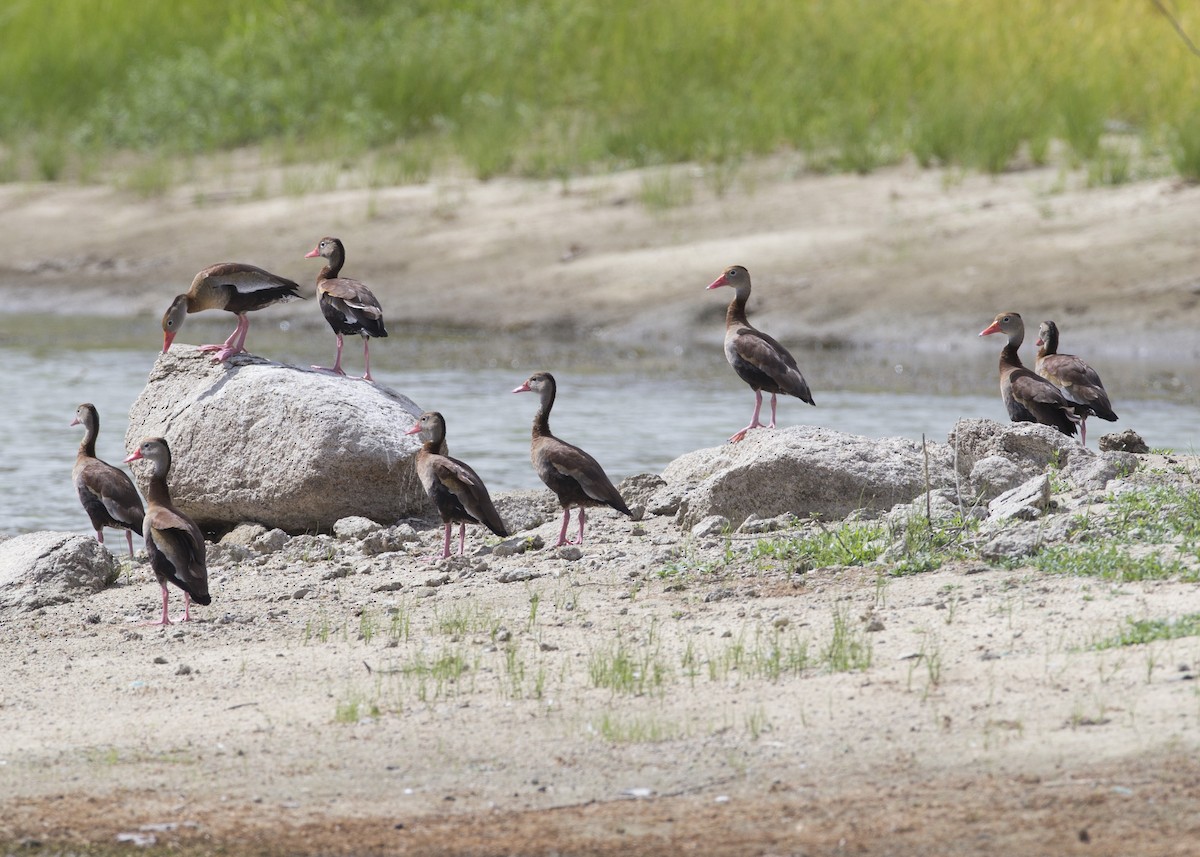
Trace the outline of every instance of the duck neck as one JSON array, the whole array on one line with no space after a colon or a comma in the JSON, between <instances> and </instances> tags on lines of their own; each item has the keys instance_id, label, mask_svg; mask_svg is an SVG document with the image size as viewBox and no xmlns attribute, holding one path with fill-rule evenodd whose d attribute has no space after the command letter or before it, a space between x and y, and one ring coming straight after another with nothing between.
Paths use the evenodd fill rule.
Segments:
<instances>
[{"instance_id":1,"label":"duck neck","mask_svg":"<svg viewBox=\"0 0 1200 857\"><path fill-rule=\"evenodd\" d=\"M1041 357L1057 354L1059 334L1056 327L1052 324L1047 326L1045 334L1042 338L1042 344L1039 349L1038 356Z\"/></svg>"},{"instance_id":2,"label":"duck neck","mask_svg":"<svg viewBox=\"0 0 1200 857\"><path fill-rule=\"evenodd\" d=\"M1001 367L1007 366L1014 367L1024 367L1019 355L1019 349L1023 341L1023 333L1011 335L1007 344L1002 350L1000 357L1000 363Z\"/></svg>"},{"instance_id":3,"label":"duck neck","mask_svg":"<svg viewBox=\"0 0 1200 857\"><path fill-rule=\"evenodd\" d=\"M333 250L327 259L327 263L318 275L318 280L327 280L337 278L344 263L345 257L344 247L339 243L334 246Z\"/></svg>"},{"instance_id":4,"label":"duck neck","mask_svg":"<svg viewBox=\"0 0 1200 857\"><path fill-rule=\"evenodd\" d=\"M734 298L729 305L727 310L726 323L727 328L738 326L749 326L746 311L746 306L749 296L749 288L738 288Z\"/></svg>"},{"instance_id":5,"label":"duck neck","mask_svg":"<svg viewBox=\"0 0 1200 857\"><path fill-rule=\"evenodd\" d=\"M556 391L553 384L547 383L542 387L540 394L540 405L533 422L533 437L539 437L552 436L549 423L549 415L555 401Z\"/></svg>"},{"instance_id":6,"label":"duck neck","mask_svg":"<svg viewBox=\"0 0 1200 857\"><path fill-rule=\"evenodd\" d=\"M171 506L171 500L165 472L161 472L156 469L152 474L146 495L149 502L160 506Z\"/></svg>"},{"instance_id":7,"label":"duck neck","mask_svg":"<svg viewBox=\"0 0 1200 857\"><path fill-rule=\"evenodd\" d=\"M96 454L95 444L98 433L98 417L94 417L85 423L85 433L79 447L79 454L85 456L94 458Z\"/></svg>"}]
</instances>

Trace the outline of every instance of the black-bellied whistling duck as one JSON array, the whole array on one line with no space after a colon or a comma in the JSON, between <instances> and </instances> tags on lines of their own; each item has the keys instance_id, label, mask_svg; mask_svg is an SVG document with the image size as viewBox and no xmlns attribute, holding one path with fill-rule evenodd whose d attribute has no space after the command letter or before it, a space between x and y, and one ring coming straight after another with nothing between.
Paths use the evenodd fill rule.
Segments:
<instances>
[{"instance_id":1,"label":"black-bellied whistling duck","mask_svg":"<svg viewBox=\"0 0 1200 857\"><path fill-rule=\"evenodd\" d=\"M306 254L306 258L323 257L328 261L317 276L317 289L322 313L336 334L337 346L335 365L331 367L312 366L312 368L344 375L341 365L344 334L359 334L363 337L365 372L363 379L372 380L369 365L369 337L387 337L380 304L368 287L359 281L338 276L345 260L345 250L340 238L326 237L321 239L316 247Z\"/></svg>"},{"instance_id":2,"label":"black-bellied whistling duck","mask_svg":"<svg viewBox=\"0 0 1200 857\"><path fill-rule=\"evenodd\" d=\"M1086 444L1086 421L1089 409L1091 414L1108 421L1115 421L1119 418L1112 409L1108 395L1098 374L1090 365L1075 355L1058 353L1059 332L1055 321L1043 321L1040 325L1036 343L1039 348L1035 365L1037 373L1055 385L1067 399L1085 407L1077 411L1080 417L1081 443Z\"/></svg>"},{"instance_id":3,"label":"black-bellied whistling duck","mask_svg":"<svg viewBox=\"0 0 1200 857\"><path fill-rule=\"evenodd\" d=\"M536 372L511 392L516 393L531 391L540 395L540 405L533 421L531 451L531 461L541 480L556 494L563 509L562 525L556 546L568 544L567 533L571 506L578 507L579 536L577 544L583 545L586 507L607 506L633 517L620 494L594 458L582 449L562 441L551 433L548 418L556 397L556 381L549 372Z\"/></svg>"},{"instance_id":4,"label":"black-bellied whistling duck","mask_svg":"<svg viewBox=\"0 0 1200 857\"><path fill-rule=\"evenodd\" d=\"M238 321L233 332L223 344L202 345L200 351L213 352L213 361L222 362L243 351L249 324L248 313L281 301L299 297L299 286L294 282L253 265L233 262L210 265L196 274L188 292L175 298L163 316L162 323L164 334L163 353L166 353L188 314L211 309L223 310L236 314Z\"/></svg>"},{"instance_id":5,"label":"black-bellied whistling duck","mask_svg":"<svg viewBox=\"0 0 1200 857\"><path fill-rule=\"evenodd\" d=\"M1051 383L1023 365L1018 352L1024 337L1024 326L1021 316L1014 312L1002 312L996 316L992 324L979 333L980 337L1003 332L1009 339L1002 351L999 360L1000 387L1003 400L1012 422L1036 422L1051 426L1068 435L1075 435L1078 421L1074 405Z\"/></svg>"},{"instance_id":6,"label":"black-bellied whistling duck","mask_svg":"<svg viewBox=\"0 0 1200 857\"><path fill-rule=\"evenodd\" d=\"M130 477L123 471L97 458L95 444L99 428L98 412L94 405L85 403L78 406L71 426L82 424L86 431L78 451L72 475L78 495L96 533L97 540L103 545L103 528L110 527L125 530L131 563L134 559L132 532L142 533L144 508L139 495Z\"/></svg>"},{"instance_id":7,"label":"black-bellied whistling duck","mask_svg":"<svg viewBox=\"0 0 1200 857\"><path fill-rule=\"evenodd\" d=\"M735 295L727 310L724 349L728 361L740 378L755 391L756 402L751 422L728 439L732 442L742 441L749 431L764 425L759 421L763 391L771 394L771 422L764 427L775 428L776 422L777 394L792 395L811 405L815 405L811 392L792 355L776 340L756 329L747 321L746 306L751 290L751 281L747 269L741 266L732 266L706 288L710 290L725 286L734 287Z\"/></svg>"},{"instance_id":8,"label":"black-bellied whistling duck","mask_svg":"<svg viewBox=\"0 0 1200 857\"><path fill-rule=\"evenodd\" d=\"M444 523L444 543L441 558L449 557L452 523L459 523L459 556L464 553L465 523L480 523L500 537L506 537L508 533L482 480L471 467L459 460L442 453L446 430L445 420L440 412L424 412L406 434L420 434L427 439L417 454L415 464L416 472L426 492L437 509Z\"/></svg>"},{"instance_id":9,"label":"black-bellied whistling duck","mask_svg":"<svg viewBox=\"0 0 1200 857\"><path fill-rule=\"evenodd\" d=\"M126 462L144 459L151 463L151 477L147 494L147 509L144 520L143 534L151 565L162 588L162 618L156 625L172 625L168 612L168 582L178 587L185 593L185 609L180 621L190 621L190 604L192 600L204 606L211 603L207 580L206 549L203 534L192 520L173 506L166 478L171 465L171 454L165 438L145 438L135 451L126 458Z\"/></svg>"}]
</instances>

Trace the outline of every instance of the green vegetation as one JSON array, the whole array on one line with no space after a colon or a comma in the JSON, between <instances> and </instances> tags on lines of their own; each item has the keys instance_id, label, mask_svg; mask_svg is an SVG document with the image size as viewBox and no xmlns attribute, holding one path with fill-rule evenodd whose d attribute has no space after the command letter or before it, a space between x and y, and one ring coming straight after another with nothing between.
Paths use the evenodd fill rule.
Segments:
<instances>
[{"instance_id":1,"label":"green vegetation","mask_svg":"<svg viewBox=\"0 0 1200 857\"><path fill-rule=\"evenodd\" d=\"M923 515L913 515L906 523L902 538L888 551L894 562L888 573L896 577L935 570L948 560L962 558L973 555L973 547L967 539L978 529L979 522L976 518L956 516L945 520L931 520Z\"/></svg>"},{"instance_id":2,"label":"green vegetation","mask_svg":"<svg viewBox=\"0 0 1200 857\"><path fill-rule=\"evenodd\" d=\"M1200 580L1200 571L1189 568L1177 560L1165 560L1156 552L1136 556L1111 545L1061 545L1043 549L1035 557L1034 564L1037 569L1045 573L1095 577L1105 580L1120 582L1176 578L1186 581Z\"/></svg>"},{"instance_id":3,"label":"green vegetation","mask_svg":"<svg viewBox=\"0 0 1200 857\"><path fill-rule=\"evenodd\" d=\"M992 171L1049 158L1053 140L1097 182L1125 182L1156 161L1188 178L1200 178L1200 119L1194 109L1200 66L1152 3L1047 3L1042 0L899 0L895 2L794 0L694 3L689 0L415 0L399 4L376 0L182 0L172 3L12 0L0 15L0 80L0 177L62 178L89 174L97 158L130 148L172 158L258 144L283 163L320 159L343 162L377 152L374 182L424 176L435 159L459 159L480 177L509 173L558 178L599 167L695 161L711 165L718 190L742 157L793 149L813 168L866 171L911 154L922 164L947 164ZM171 177L161 162L133 184L149 193ZM1179 6L1180 24L1200 37L1200 7ZM669 202L678 189L646 186L647 200Z\"/></svg>"},{"instance_id":4,"label":"green vegetation","mask_svg":"<svg viewBox=\"0 0 1200 857\"><path fill-rule=\"evenodd\" d=\"M885 546L883 541L884 531L880 525L845 523L834 527L824 527L818 531L795 538L763 539L755 543L752 554L755 559L768 559L788 565L796 572L803 572L826 566L861 566L873 561L881 554Z\"/></svg>"},{"instance_id":5,"label":"green vegetation","mask_svg":"<svg viewBox=\"0 0 1200 857\"><path fill-rule=\"evenodd\" d=\"M1143 644L1160 640L1168 640L1200 635L1200 614L1193 613L1181 616L1174 620L1148 619L1137 620L1127 619L1125 628L1114 637L1104 639L1094 644L1093 649L1101 650Z\"/></svg>"}]
</instances>

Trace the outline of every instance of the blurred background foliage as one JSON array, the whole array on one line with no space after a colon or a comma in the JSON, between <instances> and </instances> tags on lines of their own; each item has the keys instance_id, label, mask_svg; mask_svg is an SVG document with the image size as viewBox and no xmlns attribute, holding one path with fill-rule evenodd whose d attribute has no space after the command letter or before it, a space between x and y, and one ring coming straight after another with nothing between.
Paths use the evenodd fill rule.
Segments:
<instances>
[{"instance_id":1,"label":"blurred background foliage","mask_svg":"<svg viewBox=\"0 0 1200 857\"><path fill-rule=\"evenodd\" d=\"M1151 0L395 0L7 0L0 16L0 178L61 178L128 151L175 158L261 144L285 160L348 158L382 151L415 162L414 176L449 158L483 178L500 174L559 177L600 169L689 161L725 163L783 149L802 152L810 169L865 171L912 156L921 164L999 171L1061 155L1102 182L1119 183L1150 171L1200 179L1200 65ZM1200 37L1200 4L1174 9L1182 27Z\"/></svg>"}]
</instances>

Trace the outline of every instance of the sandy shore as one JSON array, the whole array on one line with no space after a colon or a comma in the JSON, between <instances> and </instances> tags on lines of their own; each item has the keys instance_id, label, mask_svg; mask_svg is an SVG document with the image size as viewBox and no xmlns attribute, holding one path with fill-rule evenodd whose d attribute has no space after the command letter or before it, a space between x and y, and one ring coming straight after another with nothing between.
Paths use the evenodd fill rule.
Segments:
<instances>
[{"instance_id":1,"label":"sandy shore","mask_svg":"<svg viewBox=\"0 0 1200 857\"><path fill-rule=\"evenodd\" d=\"M911 342L933 349L975 334L1001 309L1058 319L1066 340L1082 353L1167 351L1200 360L1200 250L1194 236L1200 216L1200 188L1162 180L1089 190L1083 176L1049 167L992 177L895 167L868 176L804 174L784 156L745 165L719 197L714 178L698 168L619 173L552 184L502 179L484 183L447 176L416 187L336 189L355 177L313 167L263 168L250 153L219 163L192 167L193 179L160 197L146 200L107 186L7 185L0 187L0 208L10 249L0 268L0 292L11 310L160 314L173 295L186 289L197 269L222 259L254 262L312 287L317 265L302 256L325 234L337 234L347 242L347 273L372 285L392 319L502 330L533 328L582 331L653 346L707 336L722 310L701 291L727 264L744 264L754 277L753 318L780 338L793 344Z\"/></svg>"},{"instance_id":2,"label":"sandy shore","mask_svg":"<svg viewBox=\"0 0 1200 857\"><path fill-rule=\"evenodd\" d=\"M24 853L128 853L139 840L152 853L197 854L829 854L1188 854L1200 839L1196 637L1097 651L1132 618L1200 613L1200 591L1178 581L1116 584L963 561L911 577L887 577L878 567L797 569L754 553L764 536L690 536L665 516L638 522L596 512L582 553L540 552L429 564L441 531L427 526L399 552L368 555L357 542L304 536L264 556L216 555L212 604L187 626L141 628L158 611L158 589L144 560L89 600L0 619L0 845ZM503 329L577 330L615 341L711 338L724 307L701 292L726 263L742 262L755 274L754 319L786 341L858 344L906 340L931 349L977 333L1000 308L1070 319L1071 341L1113 353L1165 349L1200 359L1196 224L1200 189L1159 181L1089 191L1078 177L1044 169L989 178L898 168L867 177L794 175L783 158L746 166L722 198L699 170L671 171L682 205L655 211L638 200L662 178L635 172L555 184L444 178L419 187L276 193L287 177L242 161L149 201L106 187L0 186L9 250L0 278L7 308L23 310L32 287L51 311L157 315L200 266L228 258L254 262L309 284L316 270L301 257L325 233L347 240L350 269L409 321ZM869 665L843 672L830 667L837 628L869 656ZM557 522L536 533L552 542Z\"/></svg>"}]
</instances>

